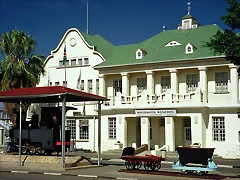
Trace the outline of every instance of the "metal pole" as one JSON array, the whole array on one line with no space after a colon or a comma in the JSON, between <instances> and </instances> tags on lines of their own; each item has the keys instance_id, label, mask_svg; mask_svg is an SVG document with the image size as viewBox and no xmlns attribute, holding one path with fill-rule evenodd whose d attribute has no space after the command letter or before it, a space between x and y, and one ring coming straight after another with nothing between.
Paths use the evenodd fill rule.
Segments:
<instances>
[{"instance_id":1,"label":"metal pole","mask_svg":"<svg viewBox=\"0 0 240 180\"><path fill-rule=\"evenodd\" d=\"M66 102L66 97L64 94L62 101L62 167L65 168L65 118L66 106L65 108Z\"/></svg>"},{"instance_id":2,"label":"metal pole","mask_svg":"<svg viewBox=\"0 0 240 180\"><path fill-rule=\"evenodd\" d=\"M22 137L22 126L21 128L22 124L22 121L21 123L22 119L22 100L20 100L20 115L19 130L19 166L21 166L21 151L22 141L21 143L22 139L21 141Z\"/></svg>"},{"instance_id":3,"label":"metal pole","mask_svg":"<svg viewBox=\"0 0 240 180\"><path fill-rule=\"evenodd\" d=\"M100 165L101 155L101 104L99 100L98 102L98 165Z\"/></svg>"}]
</instances>

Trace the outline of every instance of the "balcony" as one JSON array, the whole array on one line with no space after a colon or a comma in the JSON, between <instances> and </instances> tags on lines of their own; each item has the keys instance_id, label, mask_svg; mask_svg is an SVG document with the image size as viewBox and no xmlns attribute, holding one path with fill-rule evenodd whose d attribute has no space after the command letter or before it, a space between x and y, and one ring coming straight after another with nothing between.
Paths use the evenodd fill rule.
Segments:
<instances>
[{"instance_id":1,"label":"balcony","mask_svg":"<svg viewBox=\"0 0 240 180\"><path fill-rule=\"evenodd\" d=\"M108 95L109 101L104 103L104 106L113 106L132 105L136 107L136 106L143 105L164 105L183 104L187 104L191 103L192 104L188 106L192 106L194 104L198 104L203 102L203 94L200 89L199 87L196 91L188 93L183 94L173 93L169 90L168 89L166 93L158 94L149 94L146 90L142 92L142 93L135 96L129 96L123 95L119 91L115 97L111 96L110 98Z\"/></svg>"}]
</instances>

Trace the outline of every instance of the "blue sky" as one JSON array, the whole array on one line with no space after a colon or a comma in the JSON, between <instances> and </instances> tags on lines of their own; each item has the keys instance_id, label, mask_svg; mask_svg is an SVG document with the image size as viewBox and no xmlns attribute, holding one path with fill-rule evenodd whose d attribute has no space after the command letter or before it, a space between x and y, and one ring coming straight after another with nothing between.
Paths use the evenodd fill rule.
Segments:
<instances>
[{"instance_id":1,"label":"blue sky","mask_svg":"<svg viewBox=\"0 0 240 180\"><path fill-rule=\"evenodd\" d=\"M89 0L89 34L93 35L98 34L113 44L118 45L138 43L151 37L162 31L162 26L165 25L167 29L176 29L178 24L181 22L181 17L187 14L187 6L188 0L150 0L146 1L142 0ZM36 50L38 54L42 54L46 57L50 54L51 50L55 49L64 34L68 29L73 27L78 28L81 32L86 32L86 0L0 0L0 35L4 32L8 32L15 28L22 30L34 37L37 42ZM219 16L226 14L227 0L191 0L191 13L201 25L216 24L222 28L226 28ZM0 53L0 61L4 58Z\"/></svg>"}]
</instances>

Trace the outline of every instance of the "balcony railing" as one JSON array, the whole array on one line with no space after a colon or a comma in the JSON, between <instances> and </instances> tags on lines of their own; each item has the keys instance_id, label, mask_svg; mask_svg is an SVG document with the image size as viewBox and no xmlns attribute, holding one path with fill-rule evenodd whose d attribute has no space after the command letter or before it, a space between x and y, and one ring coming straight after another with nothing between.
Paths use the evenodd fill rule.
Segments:
<instances>
[{"instance_id":1,"label":"balcony railing","mask_svg":"<svg viewBox=\"0 0 240 180\"><path fill-rule=\"evenodd\" d=\"M142 93L135 96L128 96L124 95L119 92L117 94L114 98L113 96L107 97L111 100L109 101L104 103L105 106L110 106L126 104L137 104L139 103L144 104L165 103L169 104L176 103L180 103L199 102L197 103L203 102L203 94L200 89L199 87L196 91L188 93L182 94L176 93L172 93L171 90L167 90L165 93L159 94L149 94L145 89Z\"/></svg>"}]
</instances>

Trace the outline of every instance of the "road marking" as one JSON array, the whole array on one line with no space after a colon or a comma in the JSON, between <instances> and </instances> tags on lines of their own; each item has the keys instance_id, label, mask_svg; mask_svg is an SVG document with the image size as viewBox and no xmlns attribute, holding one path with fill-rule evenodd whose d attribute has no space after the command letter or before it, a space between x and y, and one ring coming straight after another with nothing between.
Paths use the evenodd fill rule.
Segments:
<instances>
[{"instance_id":1,"label":"road marking","mask_svg":"<svg viewBox=\"0 0 240 180\"><path fill-rule=\"evenodd\" d=\"M77 175L80 177L86 177L93 178L97 178L97 176L91 175Z\"/></svg>"},{"instance_id":2,"label":"road marking","mask_svg":"<svg viewBox=\"0 0 240 180\"><path fill-rule=\"evenodd\" d=\"M115 179L122 180L137 180L139 179L131 178L126 178L118 177Z\"/></svg>"},{"instance_id":3,"label":"road marking","mask_svg":"<svg viewBox=\"0 0 240 180\"><path fill-rule=\"evenodd\" d=\"M27 171L10 171L13 173L22 173L27 174L29 172Z\"/></svg>"},{"instance_id":4,"label":"road marking","mask_svg":"<svg viewBox=\"0 0 240 180\"><path fill-rule=\"evenodd\" d=\"M42 174L49 175L63 175L60 173L44 173Z\"/></svg>"}]
</instances>

